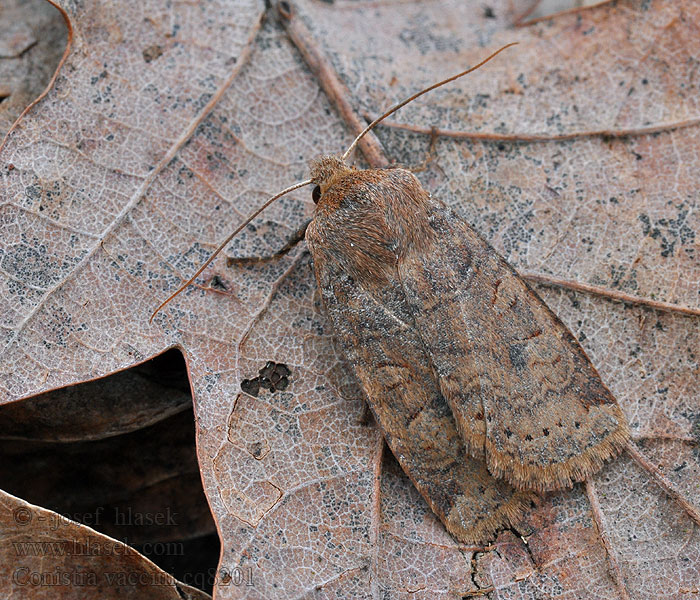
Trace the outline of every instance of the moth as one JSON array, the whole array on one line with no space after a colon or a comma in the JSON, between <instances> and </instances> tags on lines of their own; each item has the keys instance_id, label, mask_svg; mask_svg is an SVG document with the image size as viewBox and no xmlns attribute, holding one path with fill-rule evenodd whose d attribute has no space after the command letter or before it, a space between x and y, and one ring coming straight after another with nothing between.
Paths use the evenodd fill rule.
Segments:
<instances>
[{"instance_id":1,"label":"moth","mask_svg":"<svg viewBox=\"0 0 700 600\"><path fill-rule=\"evenodd\" d=\"M590 476L621 451L629 437L626 421L617 403L573 335L520 276L468 223L425 190L412 172L399 168L359 170L346 163L357 142L377 123L422 94L473 71L505 49L506 45L476 66L411 96L368 125L342 156L325 156L310 162L311 177L276 194L230 235L193 277L157 308L154 314L195 279L240 230L275 199L294 189L313 184L314 214L305 235L321 297L337 339L352 366L389 447L409 478L455 539L467 543L485 541L501 527L516 525L537 493L567 487Z\"/></svg>"}]
</instances>

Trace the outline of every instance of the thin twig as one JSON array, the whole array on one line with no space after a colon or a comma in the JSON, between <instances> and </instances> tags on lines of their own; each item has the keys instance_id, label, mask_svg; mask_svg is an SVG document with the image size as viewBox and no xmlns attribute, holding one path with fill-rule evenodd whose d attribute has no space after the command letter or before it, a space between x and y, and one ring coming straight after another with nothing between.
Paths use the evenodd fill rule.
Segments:
<instances>
[{"instance_id":1,"label":"thin twig","mask_svg":"<svg viewBox=\"0 0 700 600\"><path fill-rule=\"evenodd\" d=\"M367 125L355 111L348 100L351 96L350 92L338 76L330 62L325 56L307 28L300 19L296 17L294 10L288 2L281 2L279 10L282 23L290 39L296 47L311 70L318 79L321 87L344 121L355 135L360 134ZM372 132L362 138L358 144L365 158L372 168L381 168L389 166L390 162L384 153L380 142Z\"/></svg>"},{"instance_id":2,"label":"thin twig","mask_svg":"<svg viewBox=\"0 0 700 600\"><path fill-rule=\"evenodd\" d=\"M625 600L631 600L625 585L623 576L604 527L603 520L603 516L598 497L597 492L590 478L585 480L585 488L591 507L593 519L607 555L610 567L610 572L622 599Z\"/></svg>"},{"instance_id":3,"label":"thin twig","mask_svg":"<svg viewBox=\"0 0 700 600\"><path fill-rule=\"evenodd\" d=\"M605 297L609 299L626 303L644 306L662 311L694 316L700 316L700 309L671 303L652 300L641 296L637 296L599 286L582 283L574 280L570 280L529 272L519 271L521 276L531 282L554 286L561 287Z\"/></svg>"},{"instance_id":4,"label":"thin twig","mask_svg":"<svg viewBox=\"0 0 700 600\"><path fill-rule=\"evenodd\" d=\"M434 135L456 139L464 139L498 141L529 142L539 142L558 141L592 137L611 138L618 138L640 136L686 128L700 124L700 118L693 118L688 120L632 129L615 130L609 129L582 131L563 134L506 134L443 129L403 123L387 120L382 121L382 126L403 130L426 135ZM369 114L365 114L367 120L373 117Z\"/></svg>"},{"instance_id":5,"label":"thin twig","mask_svg":"<svg viewBox=\"0 0 700 600\"><path fill-rule=\"evenodd\" d=\"M637 446L632 441L628 441L626 445L625 449L629 456L635 460L640 466L650 474L655 481L666 493L671 499L675 502L700 526L700 513L696 507L686 500L683 496L658 468L653 464L642 454Z\"/></svg>"}]
</instances>

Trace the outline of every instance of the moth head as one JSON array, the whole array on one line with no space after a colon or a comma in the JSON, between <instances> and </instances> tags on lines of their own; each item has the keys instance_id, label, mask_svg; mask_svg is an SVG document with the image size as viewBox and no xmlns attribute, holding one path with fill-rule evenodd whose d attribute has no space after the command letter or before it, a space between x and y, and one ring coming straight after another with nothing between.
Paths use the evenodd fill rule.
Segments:
<instances>
[{"instance_id":1,"label":"moth head","mask_svg":"<svg viewBox=\"0 0 700 600\"><path fill-rule=\"evenodd\" d=\"M237 234L268 206L280 197L292 191L308 185L313 185L312 198L317 205L325 192L333 183L353 170L346 161L360 140L379 123L405 105L422 95L430 91L465 75L473 71L507 48L518 42L504 46L476 65L449 78L428 87L397 104L369 124L354 140L341 156L323 156L310 162L311 178L294 184L274 195L257 209L225 239L199 268L191 278L185 282L152 312L150 322L156 314L175 297L192 283Z\"/></svg>"},{"instance_id":2,"label":"moth head","mask_svg":"<svg viewBox=\"0 0 700 600\"><path fill-rule=\"evenodd\" d=\"M314 186L312 193L312 199L316 205L321 197L326 191L338 178L350 173L352 169L341 156L323 156L310 162L311 181Z\"/></svg>"}]
</instances>

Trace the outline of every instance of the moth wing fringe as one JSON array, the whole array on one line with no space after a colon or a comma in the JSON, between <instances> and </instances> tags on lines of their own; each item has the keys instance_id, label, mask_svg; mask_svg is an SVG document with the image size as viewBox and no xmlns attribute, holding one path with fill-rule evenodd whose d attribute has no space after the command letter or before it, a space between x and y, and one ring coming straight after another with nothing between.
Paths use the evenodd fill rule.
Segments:
<instances>
[{"instance_id":1,"label":"moth wing fringe","mask_svg":"<svg viewBox=\"0 0 700 600\"><path fill-rule=\"evenodd\" d=\"M494 477L505 480L520 490L530 490L538 492L543 492L573 487L574 483L584 480L602 468L605 462L618 456L624 448L629 438L629 430L622 414L618 409L620 416L620 426L600 443L571 458L565 462L541 467L514 462L512 457L498 451L492 442L486 439L487 468Z\"/></svg>"},{"instance_id":2,"label":"moth wing fringe","mask_svg":"<svg viewBox=\"0 0 700 600\"><path fill-rule=\"evenodd\" d=\"M450 533L461 542L467 544L476 544L485 543L492 539L500 529L517 526L522 520L526 512L530 509L532 504L537 502L539 498L531 491L520 491L515 494L494 513L487 518L473 522L470 527L460 527L459 508L456 504L445 519L445 523Z\"/></svg>"}]
</instances>

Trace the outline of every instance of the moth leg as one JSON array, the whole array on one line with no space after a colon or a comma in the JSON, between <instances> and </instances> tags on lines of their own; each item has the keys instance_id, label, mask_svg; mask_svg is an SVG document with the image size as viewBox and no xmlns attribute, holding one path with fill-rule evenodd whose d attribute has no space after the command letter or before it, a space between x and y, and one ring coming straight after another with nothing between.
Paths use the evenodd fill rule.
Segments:
<instances>
[{"instance_id":1,"label":"moth leg","mask_svg":"<svg viewBox=\"0 0 700 600\"><path fill-rule=\"evenodd\" d=\"M402 167L414 173L426 171L430 163L437 159L436 144L439 136L437 127L431 127L429 148L422 162L417 165Z\"/></svg>"},{"instance_id":2,"label":"moth leg","mask_svg":"<svg viewBox=\"0 0 700 600\"><path fill-rule=\"evenodd\" d=\"M231 267L242 265L256 264L271 261L283 257L296 247L305 237L306 230L311 220L311 219L305 221L299 229L295 231L282 248L272 254L265 256L239 257L228 257L226 266Z\"/></svg>"}]
</instances>

